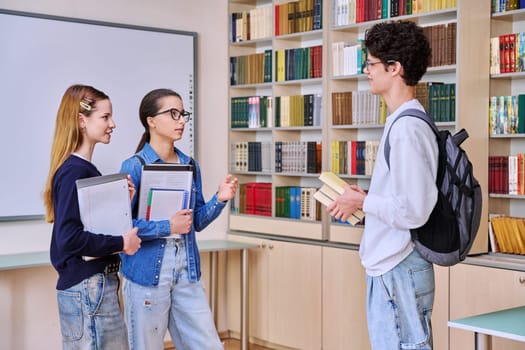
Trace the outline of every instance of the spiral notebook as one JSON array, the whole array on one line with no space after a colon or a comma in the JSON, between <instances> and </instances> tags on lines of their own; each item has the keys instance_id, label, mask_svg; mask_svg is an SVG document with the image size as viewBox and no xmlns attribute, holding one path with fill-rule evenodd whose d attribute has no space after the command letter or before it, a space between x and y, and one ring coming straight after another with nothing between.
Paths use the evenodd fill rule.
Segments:
<instances>
[{"instance_id":1,"label":"spiral notebook","mask_svg":"<svg viewBox=\"0 0 525 350\"><path fill-rule=\"evenodd\" d=\"M176 189L167 189L151 188L149 194L148 205L147 209L146 220L151 220L155 221L164 220L169 220L172 215L177 211L183 209L187 209L189 204L189 195L188 191Z\"/></svg>"}]
</instances>

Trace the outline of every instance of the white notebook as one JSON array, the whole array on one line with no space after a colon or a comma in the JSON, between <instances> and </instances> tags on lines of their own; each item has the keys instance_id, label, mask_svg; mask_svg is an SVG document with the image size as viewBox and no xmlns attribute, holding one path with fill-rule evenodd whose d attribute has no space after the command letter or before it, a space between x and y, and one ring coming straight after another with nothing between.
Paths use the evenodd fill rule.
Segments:
<instances>
[{"instance_id":1,"label":"white notebook","mask_svg":"<svg viewBox=\"0 0 525 350\"><path fill-rule=\"evenodd\" d=\"M169 220L174 213L179 210L188 208L189 200L189 195L187 191L175 189L156 189L152 188L150 191L146 219L154 221Z\"/></svg>"},{"instance_id":2,"label":"white notebook","mask_svg":"<svg viewBox=\"0 0 525 350\"><path fill-rule=\"evenodd\" d=\"M138 219L147 219L148 201L151 189L162 190L180 190L188 192L188 204L190 199L194 168L192 165L184 164L172 164L165 163L161 164L152 164L144 165L142 172L139 197ZM173 213L177 210L181 210L180 206L174 205L173 208L169 208Z\"/></svg>"},{"instance_id":3,"label":"white notebook","mask_svg":"<svg viewBox=\"0 0 525 350\"><path fill-rule=\"evenodd\" d=\"M132 229L132 221L130 199L126 174L113 174L108 175L76 180L80 216L85 230L94 233L113 235L122 235Z\"/></svg>"}]
</instances>

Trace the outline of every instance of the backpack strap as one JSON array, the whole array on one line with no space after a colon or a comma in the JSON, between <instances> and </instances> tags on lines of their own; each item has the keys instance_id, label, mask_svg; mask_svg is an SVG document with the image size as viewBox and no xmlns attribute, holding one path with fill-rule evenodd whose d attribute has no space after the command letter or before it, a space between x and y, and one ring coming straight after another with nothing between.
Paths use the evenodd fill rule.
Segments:
<instances>
[{"instance_id":1,"label":"backpack strap","mask_svg":"<svg viewBox=\"0 0 525 350\"><path fill-rule=\"evenodd\" d=\"M132 209L132 216L133 218L137 218L138 214L139 195L140 191L140 181L136 189L136 199L134 205ZM145 161L140 155L136 154L132 157L138 158L141 163L143 167L146 163Z\"/></svg>"},{"instance_id":2,"label":"backpack strap","mask_svg":"<svg viewBox=\"0 0 525 350\"><path fill-rule=\"evenodd\" d=\"M138 214L138 208L139 198L138 198L140 191L140 181L136 189L136 194L137 198L134 205L132 209L132 216L133 218L137 218ZM190 157L190 159L189 164L193 166L193 180L196 181L197 177L197 173L195 163L193 157ZM144 158L137 154L136 153L133 157L138 158L144 168L145 164L146 165Z\"/></svg>"},{"instance_id":3,"label":"backpack strap","mask_svg":"<svg viewBox=\"0 0 525 350\"><path fill-rule=\"evenodd\" d=\"M143 167L146 163L144 159L144 157L143 159L140 155L136 154L132 157L138 158L141 163Z\"/></svg>"},{"instance_id":4,"label":"backpack strap","mask_svg":"<svg viewBox=\"0 0 525 350\"><path fill-rule=\"evenodd\" d=\"M439 138L440 133L435 123L429 115L424 111L418 109L412 108L413 109L408 109L404 111L394 119L387 133L386 140L385 138L384 153L385 159L387 163L389 170L390 168L390 162L389 158L390 152L389 135L392 127L396 121L403 117L409 116L417 118L422 120L426 122L433 131L437 138Z\"/></svg>"}]
</instances>

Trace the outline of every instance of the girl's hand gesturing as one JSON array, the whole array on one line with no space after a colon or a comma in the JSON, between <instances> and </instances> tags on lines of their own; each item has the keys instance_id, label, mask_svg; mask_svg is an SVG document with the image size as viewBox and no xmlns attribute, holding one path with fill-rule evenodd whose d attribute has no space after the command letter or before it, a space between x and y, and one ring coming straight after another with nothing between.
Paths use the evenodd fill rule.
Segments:
<instances>
[{"instance_id":1,"label":"girl's hand gesturing","mask_svg":"<svg viewBox=\"0 0 525 350\"><path fill-rule=\"evenodd\" d=\"M225 202L233 198L234 198L236 192L238 187L238 179L233 177L230 173L225 179L219 186L219 188L217 192L217 197L219 201L224 202Z\"/></svg>"}]
</instances>

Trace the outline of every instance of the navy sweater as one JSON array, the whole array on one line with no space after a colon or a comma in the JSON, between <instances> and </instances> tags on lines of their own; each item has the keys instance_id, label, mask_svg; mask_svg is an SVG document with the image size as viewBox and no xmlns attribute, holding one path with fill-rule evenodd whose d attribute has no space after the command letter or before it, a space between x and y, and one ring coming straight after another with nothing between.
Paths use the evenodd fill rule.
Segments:
<instances>
[{"instance_id":1,"label":"navy sweater","mask_svg":"<svg viewBox=\"0 0 525 350\"><path fill-rule=\"evenodd\" d=\"M75 180L83 178L87 178L102 175L93 164L77 156L71 155L57 171L54 177L52 190L54 209L54 222L50 250L50 256L52 264L58 273L57 290L64 290L69 288L97 273L103 272L106 265L119 261L119 254L111 254L123 250L123 236L117 236L98 234L85 231L80 218ZM102 257L94 260L85 261L82 256Z\"/></svg>"}]
</instances>

